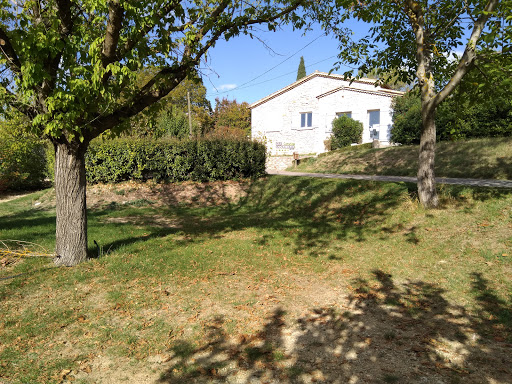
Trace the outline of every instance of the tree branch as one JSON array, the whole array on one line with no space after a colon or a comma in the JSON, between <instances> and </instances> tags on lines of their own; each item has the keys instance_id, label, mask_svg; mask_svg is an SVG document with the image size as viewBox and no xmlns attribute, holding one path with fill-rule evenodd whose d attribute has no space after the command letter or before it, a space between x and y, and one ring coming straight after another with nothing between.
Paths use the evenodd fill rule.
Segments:
<instances>
[{"instance_id":1,"label":"tree branch","mask_svg":"<svg viewBox=\"0 0 512 384\"><path fill-rule=\"evenodd\" d=\"M491 14L496 8L500 0L489 0L482 13L475 22L472 33L469 39L462 57L451 79L441 91L435 96L434 101L435 106L439 105L444 100L451 94L469 70L476 57L476 47L485 25Z\"/></svg>"},{"instance_id":2,"label":"tree branch","mask_svg":"<svg viewBox=\"0 0 512 384\"><path fill-rule=\"evenodd\" d=\"M233 21L216 30L214 34L210 36L201 48L194 54L191 46L186 46L184 54L179 65L163 68L148 81L139 91L136 96L132 98L115 111L106 116L97 116L91 124L89 129L84 132L84 136L86 140L91 140L109 129L114 127L124 120L134 116L149 106L160 100L167 95L186 78L191 69L198 65L202 57L218 40L222 35L232 29L275 20L293 11L303 4L305 0L297 0L293 4L277 14L270 17L261 17L254 19L249 19L242 23ZM228 2L224 0L216 9L212 15L216 17L209 27L200 29L204 34L208 34L215 24L215 21L219 19ZM196 39L192 44L199 43L200 39ZM155 89L153 89L155 85L159 86Z\"/></svg>"},{"instance_id":3,"label":"tree branch","mask_svg":"<svg viewBox=\"0 0 512 384\"><path fill-rule=\"evenodd\" d=\"M10 98L11 99L7 101L7 104L21 113L26 116L30 119L32 119L37 115L37 111L34 107L23 104L19 102L17 96L14 94L4 86L0 85L2 89Z\"/></svg>"},{"instance_id":4,"label":"tree branch","mask_svg":"<svg viewBox=\"0 0 512 384\"><path fill-rule=\"evenodd\" d=\"M21 74L21 62L17 54L14 49L10 40L5 30L0 26L0 49L7 62L7 64L12 71L17 74Z\"/></svg>"},{"instance_id":5,"label":"tree branch","mask_svg":"<svg viewBox=\"0 0 512 384\"><path fill-rule=\"evenodd\" d=\"M113 62L116 61L117 55L116 56L120 33L124 16L124 9L120 3L120 0L110 0L108 4L109 6L109 13L103 46L102 55L102 62L104 67Z\"/></svg>"},{"instance_id":6,"label":"tree branch","mask_svg":"<svg viewBox=\"0 0 512 384\"><path fill-rule=\"evenodd\" d=\"M129 52L133 50L136 45L154 28L155 24L153 23L147 23L140 31L137 35L132 38L127 40L123 48L122 52L120 52L117 59L120 60L126 56ZM177 5L180 4L180 1L173 0L168 3L154 16L158 19L161 19L167 15L174 10ZM169 30L171 32L177 32L185 30L189 23L182 25L178 27L170 27ZM190 22L196 22L194 20Z\"/></svg>"},{"instance_id":7,"label":"tree branch","mask_svg":"<svg viewBox=\"0 0 512 384\"><path fill-rule=\"evenodd\" d=\"M61 21L61 34L66 36L70 34L73 28L73 20L71 10L72 5L70 0L56 0L57 7L57 11L59 18Z\"/></svg>"},{"instance_id":8,"label":"tree branch","mask_svg":"<svg viewBox=\"0 0 512 384\"><path fill-rule=\"evenodd\" d=\"M434 40L438 34L442 34L443 33L449 28L453 25L463 12L466 7L465 5L455 16L454 16L452 20L451 20L441 29L442 26L440 24L431 35ZM467 8L467 10L469 14L469 10Z\"/></svg>"}]
</instances>

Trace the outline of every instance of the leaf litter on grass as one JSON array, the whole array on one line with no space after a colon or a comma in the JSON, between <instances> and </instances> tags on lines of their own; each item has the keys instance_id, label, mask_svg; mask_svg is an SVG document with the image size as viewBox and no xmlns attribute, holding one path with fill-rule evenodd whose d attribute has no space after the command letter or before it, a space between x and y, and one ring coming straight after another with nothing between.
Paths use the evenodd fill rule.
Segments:
<instances>
[{"instance_id":1,"label":"leaf litter on grass","mask_svg":"<svg viewBox=\"0 0 512 384\"><path fill-rule=\"evenodd\" d=\"M481 275L470 275L482 267L473 262L481 249L498 246L506 237L510 218L492 219L486 210L485 200L471 202L471 217L455 204L430 213L413 206L403 209L411 201L404 185L271 178L242 186L240 197L205 209L191 200L175 205L162 203L170 199L140 196L128 188L115 198L160 201L157 214L153 205L142 207L120 205L116 210L93 208L92 233L99 222L104 236L118 236L127 232L140 237L71 270L62 269L1 287L0 320L4 325L0 335L10 346L0 350L3 369L13 381L49 382L65 370L65 381L74 378L83 382L185 382L334 382L338 380L365 382L479 382L486 381L505 382L509 373L510 305L506 298L507 287L505 261L493 265ZM494 231L478 237L467 234L464 228L491 228L477 226L486 219ZM147 217L146 221L109 222L109 217ZM31 367L27 352L39 357L43 366ZM163 221L155 231L154 214L171 221L167 229ZM18 340L13 335L25 327L29 333ZM37 317L42 327L30 327L31 320ZM23 319L16 315L20 308L27 313ZM182 228L173 226L177 219ZM408 241L413 234L417 242Z\"/></svg>"}]
</instances>

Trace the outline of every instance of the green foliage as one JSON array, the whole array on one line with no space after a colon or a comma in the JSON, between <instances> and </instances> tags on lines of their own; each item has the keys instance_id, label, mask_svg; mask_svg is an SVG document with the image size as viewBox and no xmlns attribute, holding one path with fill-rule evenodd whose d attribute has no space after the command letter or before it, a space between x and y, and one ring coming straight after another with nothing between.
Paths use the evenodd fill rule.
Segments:
<instances>
[{"instance_id":1,"label":"green foliage","mask_svg":"<svg viewBox=\"0 0 512 384\"><path fill-rule=\"evenodd\" d=\"M443 103L439 107L436 115L437 141L460 139L512 136L512 100L507 96L498 94L494 98L484 97L473 99L466 97L467 93L464 89L460 89ZM421 104L420 97L417 92L408 92L403 97L393 99L393 115L392 142L404 144L419 144L422 125L421 116Z\"/></svg>"},{"instance_id":2,"label":"green foliage","mask_svg":"<svg viewBox=\"0 0 512 384\"><path fill-rule=\"evenodd\" d=\"M158 135L155 135L155 138L164 137L171 137L181 139L188 137L190 133L189 123L186 114L180 110L170 109L161 114L157 122L157 129ZM193 129L195 125L197 131L197 124L193 124Z\"/></svg>"},{"instance_id":3,"label":"green foliage","mask_svg":"<svg viewBox=\"0 0 512 384\"><path fill-rule=\"evenodd\" d=\"M235 136L244 137L249 137L251 132L251 113L247 102L238 103L235 99L231 101L225 98L221 100L217 98L214 114L215 127L215 131L218 131L222 135L223 132L228 132Z\"/></svg>"},{"instance_id":4,"label":"green foliage","mask_svg":"<svg viewBox=\"0 0 512 384\"><path fill-rule=\"evenodd\" d=\"M351 118L345 115L342 115L334 120L333 123L331 143L331 148L332 150L344 147L349 146L353 143L359 143L362 141L363 125L362 123Z\"/></svg>"},{"instance_id":5,"label":"green foliage","mask_svg":"<svg viewBox=\"0 0 512 384\"><path fill-rule=\"evenodd\" d=\"M422 127L421 110L421 101L419 95L415 92L411 91L406 93L401 97L394 98L392 102L393 116L392 114L393 126L391 132L391 140L396 143L405 144L418 144L419 142Z\"/></svg>"},{"instance_id":6,"label":"green foliage","mask_svg":"<svg viewBox=\"0 0 512 384\"><path fill-rule=\"evenodd\" d=\"M279 22L286 18L298 25L304 22L288 15L297 10L302 1L278 1L263 0L249 6L242 0L216 1L172 1L162 0L124 1L104 1L92 0L70 1L11 2L3 0L0 15L2 49L0 56L2 75L0 87L1 105L13 107L31 118L32 128L40 134L57 139L65 139L69 142L88 142L109 129L113 129L164 97L185 79L195 81L198 66L219 40L227 40L240 34L249 34L255 24L264 24L267 30L275 30ZM149 67L154 68L144 81L140 83L140 72Z\"/></svg>"},{"instance_id":7,"label":"green foliage","mask_svg":"<svg viewBox=\"0 0 512 384\"><path fill-rule=\"evenodd\" d=\"M206 97L206 89L201 79L196 77L193 79L185 79L164 98L149 108L135 116L128 123L129 127L122 135L139 138L151 138L156 139L164 137L168 137L181 139L189 136L188 108L187 91L190 92L191 109L192 119L192 131L196 136L200 136L210 131L213 123L212 115L212 109L209 101ZM143 84L155 69L146 69L140 73L140 83Z\"/></svg>"},{"instance_id":8,"label":"green foliage","mask_svg":"<svg viewBox=\"0 0 512 384\"><path fill-rule=\"evenodd\" d=\"M425 55L431 59L429 65L437 87L442 88L454 74L460 57L456 58L455 52L468 43L468 34L490 0L477 0L469 3L459 0L439 0L432 6L432 2L425 0L411 2L372 0L357 2L353 0L338 0L332 1L312 2L307 11L312 18L319 21L326 30L336 36L340 44L339 62L334 69L338 70L344 63L357 68L360 74L368 74L377 67L382 76L381 80L387 84L392 80L410 84L416 82L418 65L416 40L414 24L419 21L415 12L422 14L424 23ZM511 2L500 1L491 13L481 36L476 43L478 49L486 53L481 57L500 56L500 52L509 52L511 48L512 19L510 18ZM369 24L368 35L355 40L352 30L346 27L347 20L355 20ZM351 68L345 74L350 77L354 75Z\"/></svg>"},{"instance_id":9,"label":"green foliage","mask_svg":"<svg viewBox=\"0 0 512 384\"><path fill-rule=\"evenodd\" d=\"M22 190L38 188L43 186L47 173L47 169L45 147L43 141L27 131L24 126L25 122L20 119L16 119L9 122L0 122L0 191L5 190Z\"/></svg>"},{"instance_id":10,"label":"green foliage","mask_svg":"<svg viewBox=\"0 0 512 384\"><path fill-rule=\"evenodd\" d=\"M307 76L306 71L303 55L301 57L297 72L297 77L296 79L297 81Z\"/></svg>"},{"instance_id":11,"label":"green foliage","mask_svg":"<svg viewBox=\"0 0 512 384\"><path fill-rule=\"evenodd\" d=\"M123 139L100 142L93 142L86 154L86 161L87 177L89 182L118 182L132 179L143 180L152 178L158 181L168 181L175 182L188 180L201 181L224 180L243 178L256 178L265 174L265 147L261 144L247 140L234 140L210 139L175 141L163 141Z\"/></svg>"}]
</instances>

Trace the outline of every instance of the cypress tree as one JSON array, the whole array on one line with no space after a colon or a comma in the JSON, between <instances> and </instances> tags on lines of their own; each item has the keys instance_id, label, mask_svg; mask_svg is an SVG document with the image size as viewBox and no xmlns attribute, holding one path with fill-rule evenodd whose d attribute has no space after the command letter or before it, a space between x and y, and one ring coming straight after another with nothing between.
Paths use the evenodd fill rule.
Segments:
<instances>
[{"instance_id":1,"label":"cypress tree","mask_svg":"<svg viewBox=\"0 0 512 384\"><path fill-rule=\"evenodd\" d=\"M302 55L301 57L297 73L297 81L305 77L306 77L306 71L304 61L304 59Z\"/></svg>"}]
</instances>

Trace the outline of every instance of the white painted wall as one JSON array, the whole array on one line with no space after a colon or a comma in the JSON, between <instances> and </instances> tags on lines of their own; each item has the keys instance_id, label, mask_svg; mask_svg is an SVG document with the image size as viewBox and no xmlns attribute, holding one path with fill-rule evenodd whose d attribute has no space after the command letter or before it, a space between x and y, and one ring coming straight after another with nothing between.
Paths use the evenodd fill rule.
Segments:
<instances>
[{"instance_id":1,"label":"white painted wall","mask_svg":"<svg viewBox=\"0 0 512 384\"><path fill-rule=\"evenodd\" d=\"M287 90L266 101L254 103L251 112L252 138L266 142L268 152L273 155L290 154L297 152L301 154L308 154L325 152L324 141L331 136L332 122L338 112L351 112L353 118L362 122L364 127L363 136L363 142L371 142L370 136L368 110L381 110L380 118L381 124L380 141L389 142L391 122L391 103L392 97L388 95L378 95L370 93L362 93L366 90L371 92L376 90L373 84L352 83L352 87L361 90L357 92L345 89L326 95L317 97L342 86L349 86L349 82L335 77L319 76L312 74L310 79ZM301 128L301 113L312 112L312 127Z\"/></svg>"},{"instance_id":2,"label":"white painted wall","mask_svg":"<svg viewBox=\"0 0 512 384\"><path fill-rule=\"evenodd\" d=\"M363 93L352 91L345 89L326 96L320 99L320 113L324 119L324 130L330 134L332 129L332 122L335 117L337 112L351 112L351 117L363 123L363 143L371 142L368 112L372 110L380 110L380 130L379 141L385 143L389 143L390 139L390 132L392 124L392 118L391 114L392 110L391 105L392 97L373 94Z\"/></svg>"}]
</instances>

